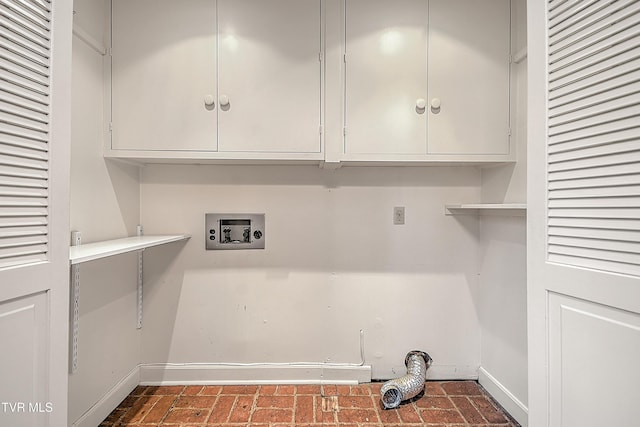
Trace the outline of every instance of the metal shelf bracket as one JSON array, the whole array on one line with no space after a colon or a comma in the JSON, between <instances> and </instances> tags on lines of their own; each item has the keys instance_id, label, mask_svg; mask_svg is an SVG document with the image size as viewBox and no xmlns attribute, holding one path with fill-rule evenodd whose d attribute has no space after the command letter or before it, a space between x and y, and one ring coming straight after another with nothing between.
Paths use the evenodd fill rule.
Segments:
<instances>
[{"instance_id":1,"label":"metal shelf bracket","mask_svg":"<svg viewBox=\"0 0 640 427\"><path fill-rule=\"evenodd\" d=\"M137 254L138 258L137 271L137 329L141 329L143 320L143 255L144 249L140 249ZM137 225L137 236L143 236L143 229L142 225Z\"/></svg>"},{"instance_id":2,"label":"metal shelf bracket","mask_svg":"<svg viewBox=\"0 0 640 427\"><path fill-rule=\"evenodd\" d=\"M80 282L81 277L79 264L71 265L71 272L72 310L70 350L71 354L70 361L70 371L72 374L76 372L78 367L78 345L79 323L79 304ZM81 244L81 231L73 231L71 235L71 246L77 246Z\"/></svg>"}]
</instances>

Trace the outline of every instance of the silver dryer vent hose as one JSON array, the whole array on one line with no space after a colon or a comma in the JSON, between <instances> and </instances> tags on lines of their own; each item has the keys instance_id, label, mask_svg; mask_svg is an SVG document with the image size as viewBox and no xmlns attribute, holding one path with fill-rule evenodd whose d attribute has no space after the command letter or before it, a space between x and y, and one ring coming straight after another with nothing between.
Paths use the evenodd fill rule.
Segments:
<instances>
[{"instance_id":1,"label":"silver dryer vent hose","mask_svg":"<svg viewBox=\"0 0 640 427\"><path fill-rule=\"evenodd\" d=\"M390 409L398 407L402 401L413 398L417 395L424 389L427 369L431 363L432 359L427 353L420 351L410 351L405 358L405 364L407 368L407 374L401 377L385 382L381 389L381 399L385 409Z\"/></svg>"}]
</instances>

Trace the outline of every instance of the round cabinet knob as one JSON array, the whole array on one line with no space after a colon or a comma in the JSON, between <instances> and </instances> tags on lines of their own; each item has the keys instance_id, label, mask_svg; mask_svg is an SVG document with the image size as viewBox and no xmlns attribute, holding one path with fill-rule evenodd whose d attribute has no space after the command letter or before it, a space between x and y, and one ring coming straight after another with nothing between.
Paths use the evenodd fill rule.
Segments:
<instances>
[{"instance_id":1,"label":"round cabinet knob","mask_svg":"<svg viewBox=\"0 0 640 427\"><path fill-rule=\"evenodd\" d=\"M259 230L255 230L253 234L254 238L256 239L260 239L262 237L263 233Z\"/></svg>"},{"instance_id":2,"label":"round cabinet knob","mask_svg":"<svg viewBox=\"0 0 640 427\"><path fill-rule=\"evenodd\" d=\"M204 102L205 106L210 107L214 106L215 100L213 95L206 95L204 98Z\"/></svg>"},{"instance_id":3,"label":"round cabinet knob","mask_svg":"<svg viewBox=\"0 0 640 427\"><path fill-rule=\"evenodd\" d=\"M416 108L421 109L425 109L426 105L426 100L422 98L420 98L416 100Z\"/></svg>"},{"instance_id":4,"label":"round cabinet knob","mask_svg":"<svg viewBox=\"0 0 640 427\"><path fill-rule=\"evenodd\" d=\"M433 98L431 101L431 108L435 109L439 109L441 106L441 100L438 98Z\"/></svg>"},{"instance_id":5,"label":"round cabinet knob","mask_svg":"<svg viewBox=\"0 0 640 427\"><path fill-rule=\"evenodd\" d=\"M220 106L228 106L230 102L229 97L226 95L221 95L219 99L219 102Z\"/></svg>"}]
</instances>

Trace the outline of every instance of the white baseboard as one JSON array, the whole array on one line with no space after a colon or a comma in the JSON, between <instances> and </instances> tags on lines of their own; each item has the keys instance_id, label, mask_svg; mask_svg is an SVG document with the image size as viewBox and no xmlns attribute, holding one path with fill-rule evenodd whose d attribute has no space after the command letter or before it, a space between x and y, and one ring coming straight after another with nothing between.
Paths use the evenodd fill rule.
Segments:
<instances>
[{"instance_id":1,"label":"white baseboard","mask_svg":"<svg viewBox=\"0 0 640 427\"><path fill-rule=\"evenodd\" d=\"M286 365L266 364L244 365L194 364L158 364L140 365L140 385L169 385L196 384L213 385L236 384L319 384L323 383L340 384L355 384L371 381L371 366L329 366L320 364L298 365Z\"/></svg>"},{"instance_id":2,"label":"white baseboard","mask_svg":"<svg viewBox=\"0 0 640 427\"><path fill-rule=\"evenodd\" d=\"M140 370L138 365L133 370L108 391L99 401L90 408L77 420L73 422L72 427L94 427L100 424L138 385L140 380L139 376Z\"/></svg>"},{"instance_id":3,"label":"white baseboard","mask_svg":"<svg viewBox=\"0 0 640 427\"><path fill-rule=\"evenodd\" d=\"M481 367L479 370L478 381L505 410L523 427L528 427L528 408L494 377Z\"/></svg>"},{"instance_id":4,"label":"white baseboard","mask_svg":"<svg viewBox=\"0 0 640 427\"><path fill-rule=\"evenodd\" d=\"M460 365L446 365L432 364L427 371L427 380L445 381L448 380L478 380L478 366Z\"/></svg>"}]
</instances>

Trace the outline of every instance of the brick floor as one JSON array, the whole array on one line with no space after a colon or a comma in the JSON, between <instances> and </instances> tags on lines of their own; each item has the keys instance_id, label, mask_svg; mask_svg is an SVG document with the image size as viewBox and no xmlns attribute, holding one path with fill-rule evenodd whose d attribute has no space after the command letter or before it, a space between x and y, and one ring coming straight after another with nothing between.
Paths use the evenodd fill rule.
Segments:
<instances>
[{"instance_id":1,"label":"brick floor","mask_svg":"<svg viewBox=\"0 0 640 427\"><path fill-rule=\"evenodd\" d=\"M380 383L361 384L356 386L330 385L193 386L138 387L101 423L100 427L133 426L216 427L399 427L403 426L456 427L519 427L476 381L428 381L423 394L402 404L398 409L383 410L380 400Z\"/></svg>"}]
</instances>

